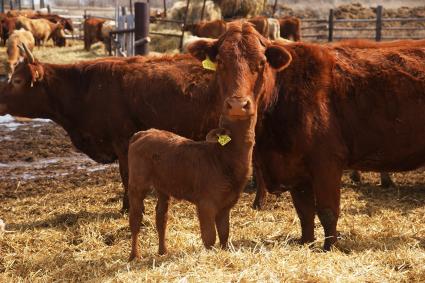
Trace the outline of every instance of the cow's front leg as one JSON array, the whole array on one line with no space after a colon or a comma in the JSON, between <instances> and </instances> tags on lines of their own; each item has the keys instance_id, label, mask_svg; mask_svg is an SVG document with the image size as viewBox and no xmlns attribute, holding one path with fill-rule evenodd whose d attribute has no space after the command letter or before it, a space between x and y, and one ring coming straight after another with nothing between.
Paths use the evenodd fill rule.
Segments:
<instances>
[{"instance_id":1,"label":"cow's front leg","mask_svg":"<svg viewBox=\"0 0 425 283\"><path fill-rule=\"evenodd\" d=\"M290 191L293 201L294 206L301 223L302 235L300 241L301 244L310 243L314 241L314 229L315 207L315 202L314 195L311 184L304 184L306 185L299 186L291 190Z\"/></svg>"}]
</instances>

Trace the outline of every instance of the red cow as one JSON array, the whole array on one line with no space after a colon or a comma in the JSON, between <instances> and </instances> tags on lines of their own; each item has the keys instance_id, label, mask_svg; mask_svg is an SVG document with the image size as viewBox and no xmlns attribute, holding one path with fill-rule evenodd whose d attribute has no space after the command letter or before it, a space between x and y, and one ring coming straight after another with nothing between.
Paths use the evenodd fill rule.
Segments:
<instances>
[{"instance_id":1,"label":"red cow","mask_svg":"<svg viewBox=\"0 0 425 283\"><path fill-rule=\"evenodd\" d=\"M280 30L280 37L291 40L296 41L300 41L301 39L301 20L295 17L282 17L284 18L279 18Z\"/></svg>"},{"instance_id":2,"label":"red cow","mask_svg":"<svg viewBox=\"0 0 425 283\"><path fill-rule=\"evenodd\" d=\"M194 24L187 24L184 28L185 31L189 31L194 35L199 37L210 38L217 38L226 31L226 22L222 20L216 20L214 21L206 22L202 22Z\"/></svg>"},{"instance_id":3,"label":"red cow","mask_svg":"<svg viewBox=\"0 0 425 283\"><path fill-rule=\"evenodd\" d=\"M267 52L271 43L260 35L248 23L239 23L239 35L227 32L217 41L205 43L199 40L193 48L196 54L208 53L212 61L217 60L224 75L218 77L218 85L226 85L227 90L236 94L243 90L257 93L258 81L267 82L273 75L260 71L267 54L272 55L287 61L289 66L278 74L277 82L272 92L276 93L275 103L264 112L257 134L255 160L258 173L259 184L266 185L272 190L283 184L290 190L296 210L301 221L302 234L301 243L314 242L314 219L317 214L325 232L324 250L329 250L337 239L337 223L340 211L340 185L343 168L371 171L401 171L415 169L424 164L425 133L423 129L425 120L425 48L402 43L396 46L381 48L354 48L342 45L322 45L303 43L286 44ZM242 85L252 87L240 89Z\"/></svg>"}]
</instances>

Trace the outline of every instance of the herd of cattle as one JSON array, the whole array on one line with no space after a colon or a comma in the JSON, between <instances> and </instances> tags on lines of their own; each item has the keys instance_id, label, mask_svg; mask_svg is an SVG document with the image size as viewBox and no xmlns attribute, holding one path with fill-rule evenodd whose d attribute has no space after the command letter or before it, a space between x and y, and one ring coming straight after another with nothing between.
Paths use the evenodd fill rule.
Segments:
<instances>
[{"instance_id":1,"label":"herd of cattle","mask_svg":"<svg viewBox=\"0 0 425 283\"><path fill-rule=\"evenodd\" d=\"M267 30L254 21L214 22L214 26L222 28L221 34L213 34L219 39L200 39L187 46L189 54L121 58L111 57L67 65L42 63L34 58L29 44L20 45L25 59L17 62L9 81L0 86L0 115L9 115L52 119L66 130L75 146L97 162L110 163L118 159L124 188L123 211L129 211L132 240L131 260L140 256L137 242L146 194L152 186L157 190L156 225L159 236L159 253L166 253L165 234L170 196L196 204L203 243L208 248L215 244L217 230L221 246L226 247L229 233L229 212L237 201L251 174L251 163L254 167L259 195L256 199L258 206L262 201L261 192L289 191L301 223L301 244L314 242L314 219L317 214L325 233L324 249L328 251L337 239L337 223L340 212L340 192L342 172L346 169L376 171L404 171L416 169L425 162L425 40L409 40L380 43L360 40L326 44L272 40L276 30L270 28L270 22L266 19ZM91 34L101 40L103 22L93 21ZM207 29L203 24L187 28L196 33ZM299 31L299 21L294 21L294 29ZM282 37L283 20L278 20Z\"/></svg>"}]
</instances>

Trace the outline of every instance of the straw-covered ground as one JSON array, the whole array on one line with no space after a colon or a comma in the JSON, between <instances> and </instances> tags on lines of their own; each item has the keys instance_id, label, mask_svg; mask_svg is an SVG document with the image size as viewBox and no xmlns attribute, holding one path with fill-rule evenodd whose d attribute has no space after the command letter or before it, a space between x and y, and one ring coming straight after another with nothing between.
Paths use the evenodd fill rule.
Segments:
<instances>
[{"instance_id":1,"label":"straw-covered ground","mask_svg":"<svg viewBox=\"0 0 425 283\"><path fill-rule=\"evenodd\" d=\"M202 246L194 207L186 202L173 202L170 209L168 235L169 254L157 256L158 241L154 223L155 196L151 193L146 202L146 215L140 239L143 260L127 263L130 249L130 236L127 217L120 214L122 188L116 164L108 166L100 166L74 151L64 131L52 123L20 120L17 125L0 124L0 218L6 222L6 233L0 235L0 282L80 281L107 282L159 281L164 282L248 282L261 281L282 282L425 282L425 172L418 171L394 175L398 188L383 189L378 186L378 174L364 173L364 186L354 186L344 175L342 193L342 212L338 227L343 237L333 251L325 253L320 250L323 239L322 227L317 223L317 242L310 247L297 245L294 240L300 236L299 222L287 193L279 197L270 196L263 212L250 209L254 193L244 193L232 212L230 245L228 250L214 249L208 252ZM55 56L53 62L72 61L95 56L99 53L85 53L78 45L64 49L44 49ZM39 57L43 52L35 51Z\"/></svg>"}]
</instances>

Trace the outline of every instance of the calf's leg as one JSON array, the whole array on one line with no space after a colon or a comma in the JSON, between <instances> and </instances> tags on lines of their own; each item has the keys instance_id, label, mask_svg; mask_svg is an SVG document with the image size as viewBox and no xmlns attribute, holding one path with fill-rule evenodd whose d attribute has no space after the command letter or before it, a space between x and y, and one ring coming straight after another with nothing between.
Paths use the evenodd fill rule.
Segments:
<instances>
[{"instance_id":1,"label":"calf's leg","mask_svg":"<svg viewBox=\"0 0 425 283\"><path fill-rule=\"evenodd\" d=\"M261 170L261 166L256 162L254 163L255 167L254 173L256 178L256 186L257 184L256 195L253 204L253 208L259 210L261 209L264 204L267 193L266 189L266 185L264 180L263 171Z\"/></svg>"},{"instance_id":2,"label":"calf's leg","mask_svg":"<svg viewBox=\"0 0 425 283\"><path fill-rule=\"evenodd\" d=\"M211 249L215 243L216 238L215 219L217 213L217 209L208 201L203 201L205 202L200 202L197 206L198 215L200 224L201 236L204 245L206 249Z\"/></svg>"},{"instance_id":3,"label":"calf's leg","mask_svg":"<svg viewBox=\"0 0 425 283\"><path fill-rule=\"evenodd\" d=\"M215 220L216 227L220 242L220 244L223 249L227 248L227 244L229 236L229 227L230 209L227 208L222 210L216 215Z\"/></svg>"},{"instance_id":4,"label":"calf's leg","mask_svg":"<svg viewBox=\"0 0 425 283\"><path fill-rule=\"evenodd\" d=\"M310 243L315 240L314 235L314 228L315 208L315 204L314 193L311 184L306 184L295 188L290 191L293 201L294 206L301 223L302 235L300 241L301 244Z\"/></svg>"},{"instance_id":5,"label":"calf's leg","mask_svg":"<svg viewBox=\"0 0 425 283\"><path fill-rule=\"evenodd\" d=\"M134 187L130 192L130 208L129 221L131 233L132 242L131 253L129 259L130 261L136 258L140 258L140 252L138 242L138 237L140 230L141 222L143 215L143 201L146 196L147 191Z\"/></svg>"},{"instance_id":6,"label":"calf's leg","mask_svg":"<svg viewBox=\"0 0 425 283\"><path fill-rule=\"evenodd\" d=\"M159 191L158 201L156 207L156 228L158 233L159 241L159 246L158 253L161 255L167 253L167 249L165 241L165 236L168 217L168 213L169 203L170 197L160 192Z\"/></svg>"}]
</instances>

